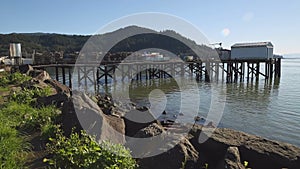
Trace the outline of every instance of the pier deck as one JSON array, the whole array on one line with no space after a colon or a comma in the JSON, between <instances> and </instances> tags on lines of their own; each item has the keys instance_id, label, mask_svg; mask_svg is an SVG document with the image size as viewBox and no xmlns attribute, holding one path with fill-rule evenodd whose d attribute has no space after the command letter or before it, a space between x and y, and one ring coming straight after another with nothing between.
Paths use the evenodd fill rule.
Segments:
<instances>
[{"instance_id":1,"label":"pier deck","mask_svg":"<svg viewBox=\"0 0 300 169\"><path fill-rule=\"evenodd\" d=\"M281 58L273 58L275 59L263 60L240 60L206 61L193 61L187 62L176 60L159 62L141 61L119 62L101 62L101 64L96 64L96 62L91 62L76 64L60 64L38 65L33 65L34 68L40 69L55 68L55 75L57 80L70 87L72 87L72 76L74 72L78 75L77 80L78 86L92 84L98 85L102 80L106 84L108 84L110 80L116 81L118 75L122 80L146 80L156 78L168 78L178 76L187 76L200 81L203 80L208 82L217 81L224 81L227 83L232 83L245 80L249 81L258 80L261 75L268 80L274 78L280 78L281 74ZM68 79L68 85L67 82L67 77Z\"/></svg>"}]
</instances>

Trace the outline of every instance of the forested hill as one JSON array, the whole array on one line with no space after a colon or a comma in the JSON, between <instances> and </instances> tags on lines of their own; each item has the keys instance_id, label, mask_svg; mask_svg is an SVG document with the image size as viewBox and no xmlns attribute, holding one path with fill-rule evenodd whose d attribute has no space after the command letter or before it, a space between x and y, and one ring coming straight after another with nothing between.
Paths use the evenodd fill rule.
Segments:
<instances>
[{"instance_id":1,"label":"forested hill","mask_svg":"<svg viewBox=\"0 0 300 169\"><path fill-rule=\"evenodd\" d=\"M174 31L167 30L162 32L157 32L153 30L145 28L134 26L130 26L128 27L119 29L115 31L109 33L93 36L93 38L100 39L101 41L95 45L100 49L108 45L104 43L109 43L113 40L118 41L123 40L115 46L110 52L132 52L140 49L144 49L154 47L165 49L177 54L182 53L189 53L191 52L190 48L196 49L206 53L212 50L206 46L198 45L193 41L187 38L182 36ZM10 34L0 34L0 56L8 55L9 43L22 43L22 53L30 53L34 50L41 53L47 52L51 52L62 51L65 53L73 53L81 50L84 45L91 36L71 35L54 34L42 33L14 33ZM145 35L140 35L132 36L138 33L144 33L148 33ZM185 46L182 42L188 45L189 47ZM131 38L123 38L127 36Z\"/></svg>"},{"instance_id":2,"label":"forested hill","mask_svg":"<svg viewBox=\"0 0 300 169\"><path fill-rule=\"evenodd\" d=\"M3 55L8 55L9 45L11 43L21 43L22 45L22 53L26 52L31 53L35 50L42 53L45 52L63 51L69 53L73 52L74 51L80 51L85 42L87 41L90 36L70 35L55 34L39 33L28 33L24 34L20 33L13 33L11 34L0 34L0 56Z\"/></svg>"}]
</instances>

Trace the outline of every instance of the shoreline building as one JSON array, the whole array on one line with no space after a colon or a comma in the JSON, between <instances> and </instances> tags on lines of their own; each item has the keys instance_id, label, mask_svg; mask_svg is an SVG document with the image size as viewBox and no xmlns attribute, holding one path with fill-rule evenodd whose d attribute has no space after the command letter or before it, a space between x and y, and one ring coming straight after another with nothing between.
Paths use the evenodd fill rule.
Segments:
<instances>
[{"instance_id":1,"label":"shoreline building","mask_svg":"<svg viewBox=\"0 0 300 169\"><path fill-rule=\"evenodd\" d=\"M256 42L254 43L235 43L235 44L231 46L231 60L250 60L263 61L271 59L273 59L274 54L273 53L273 49L274 47L272 43L270 42Z\"/></svg>"}]
</instances>

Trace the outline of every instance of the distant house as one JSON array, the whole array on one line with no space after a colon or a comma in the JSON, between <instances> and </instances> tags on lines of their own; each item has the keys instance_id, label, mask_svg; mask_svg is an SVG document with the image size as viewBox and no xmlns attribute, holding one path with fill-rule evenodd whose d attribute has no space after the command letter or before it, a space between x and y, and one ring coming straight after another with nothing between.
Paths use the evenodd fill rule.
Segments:
<instances>
[{"instance_id":1,"label":"distant house","mask_svg":"<svg viewBox=\"0 0 300 169\"><path fill-rule=\"evenodd\" d=\"M234 60L265 60L272 59L273 57L273 44L270 42L257 42L253 43L237 43L231 46L231 59Z\"/></svg>"}]
</instances>

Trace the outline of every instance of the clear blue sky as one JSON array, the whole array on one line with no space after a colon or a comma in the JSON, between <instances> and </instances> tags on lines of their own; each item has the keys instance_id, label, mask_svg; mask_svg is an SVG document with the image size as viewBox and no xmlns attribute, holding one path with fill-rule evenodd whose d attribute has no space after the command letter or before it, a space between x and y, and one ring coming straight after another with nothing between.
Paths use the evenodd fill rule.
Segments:
<instances>
[{"instance_id":1,"label":"clear blue sky","mask_svg":"<svg viewBox=\"0 0 300 169\"><path fill-rule=\"evenodd\" d=\"M218 1L210 0L114 0L18 0L7 0L1 1L0 12L1 20L0 33L23 32L44 32L74 34L93 34L101 27L112 21L121 17L135 13L146 12L161 12L178 16L190 22L200 29L210 42L223 42L224 47L229 47L236 42L272 41L275 47L275 52L282 54L291 53L300 53L300 49L299 45L300 39L300 1L296 0L220 0Z\"/></svg>"}]
</instances>

